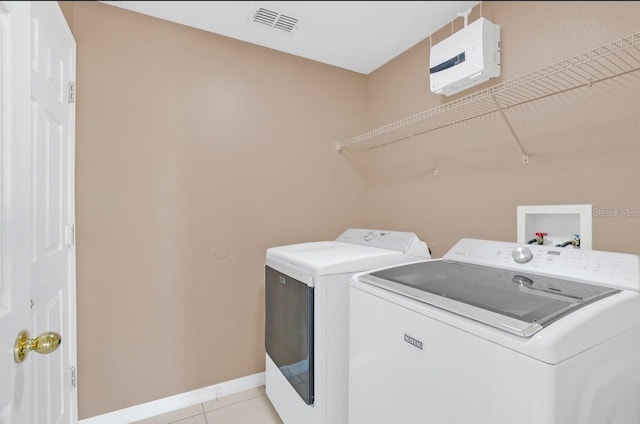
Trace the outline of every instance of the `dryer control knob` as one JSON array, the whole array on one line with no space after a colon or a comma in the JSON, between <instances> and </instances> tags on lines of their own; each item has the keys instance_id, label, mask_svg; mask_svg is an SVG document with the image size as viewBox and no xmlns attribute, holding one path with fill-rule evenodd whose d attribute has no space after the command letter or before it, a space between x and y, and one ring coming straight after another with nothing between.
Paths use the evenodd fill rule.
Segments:
<instances>
[{"instance_id":1,"label":"dryer control knob","mask_svg":"<svg viewBox=\"0 0 640 424\"><path fill-rule=\"evenodd\" d=\"M520 263L525 263L530 261L533 257L533 255L530 249L526 247L516 247L512 252L512 256L515 262Z\"/></svg>"}]
</instances>

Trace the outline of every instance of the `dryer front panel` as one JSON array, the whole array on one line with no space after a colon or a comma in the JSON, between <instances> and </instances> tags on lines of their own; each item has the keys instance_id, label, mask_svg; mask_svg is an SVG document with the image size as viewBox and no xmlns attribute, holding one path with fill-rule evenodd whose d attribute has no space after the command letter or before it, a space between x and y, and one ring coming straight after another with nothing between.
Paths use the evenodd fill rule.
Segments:
<instances>
[{"instance_id":1,"label":"dryer front panel","mask_svg":"<svg viewBox=\"0 0 640 424\"><path fill-rule=\"evenodd\" d=\"M305 403L312 405L314 400L314 365L313 361L314 353L313 327L314 305L314 288L266 265L265 269L266 311L265 347L268 354Z\"/></svg>"}]
</instances>

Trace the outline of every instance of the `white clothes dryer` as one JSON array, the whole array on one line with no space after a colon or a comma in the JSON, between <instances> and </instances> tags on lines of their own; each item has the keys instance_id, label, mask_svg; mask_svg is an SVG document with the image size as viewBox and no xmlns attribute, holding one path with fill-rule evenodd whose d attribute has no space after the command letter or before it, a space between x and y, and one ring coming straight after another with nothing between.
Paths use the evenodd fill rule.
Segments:
<instances>
[{"instance_id":1,"label":"white clothes dryer","mask_svg":"<svg viewBox=\"0 0 640 424\"><path fill-rule=\"evenodd\" d=\"M266 321L265 330L266 365L266 393L284 424L346 424L348 420L348 360L349 284L352 274L387 266L424 260L431 257L428 248L414 233L360 229L348 229L334 241L310 242L269 248L266 253L265 274Z\"/></svg>"},{"instance_id":2,"label":"white clothes dryer","mask_svg":"<svg viewBox=\"0 0 640 424\"><path fill-rule=\"evenodd\" d=\"M462 239L443 258L392 267L354 275L351 283L349 411L350 424L427 423L467 424L567 424L640 423L640 259L637 255L490 241Z\"/></svg>"}]
</instances>

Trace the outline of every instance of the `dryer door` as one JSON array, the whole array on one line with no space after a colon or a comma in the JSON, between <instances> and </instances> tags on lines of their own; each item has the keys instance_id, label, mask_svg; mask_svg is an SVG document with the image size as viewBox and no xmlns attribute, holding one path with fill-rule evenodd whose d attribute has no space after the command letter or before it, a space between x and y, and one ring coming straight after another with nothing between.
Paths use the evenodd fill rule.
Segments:
<instances>
[{"instance_id":1,"label":"dryer door","mask_svg":"<svg viewBox=\"0 0 640 424\"><path fill-rule=\"evenodd\" d=\"M313 288L304 283L278 271L266 265L266 313L265 344L266 352L305 402L309 405L313 404L314 398L313 334L314 294Z\"/></svg>"}]
</instances>

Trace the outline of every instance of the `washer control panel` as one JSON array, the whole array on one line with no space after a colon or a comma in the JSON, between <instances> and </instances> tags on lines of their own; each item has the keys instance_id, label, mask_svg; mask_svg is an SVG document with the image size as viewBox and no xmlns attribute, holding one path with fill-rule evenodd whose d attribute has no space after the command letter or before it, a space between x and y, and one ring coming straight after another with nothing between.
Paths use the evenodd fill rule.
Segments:
<instances>
[{"instance_id":1,"label":"washer control panel","mask_svg":"<svg viewBox=\"0 0 640 424\"><path fill-rule=\"evenodd\" d=\"M514 270L520 270L573 280L582 280L619 288L640 291L640 256L630 254L535 245L526 245L515 243L467 239L462 239L444 255L443 259Z\"/></svg>"}]
</instances>

